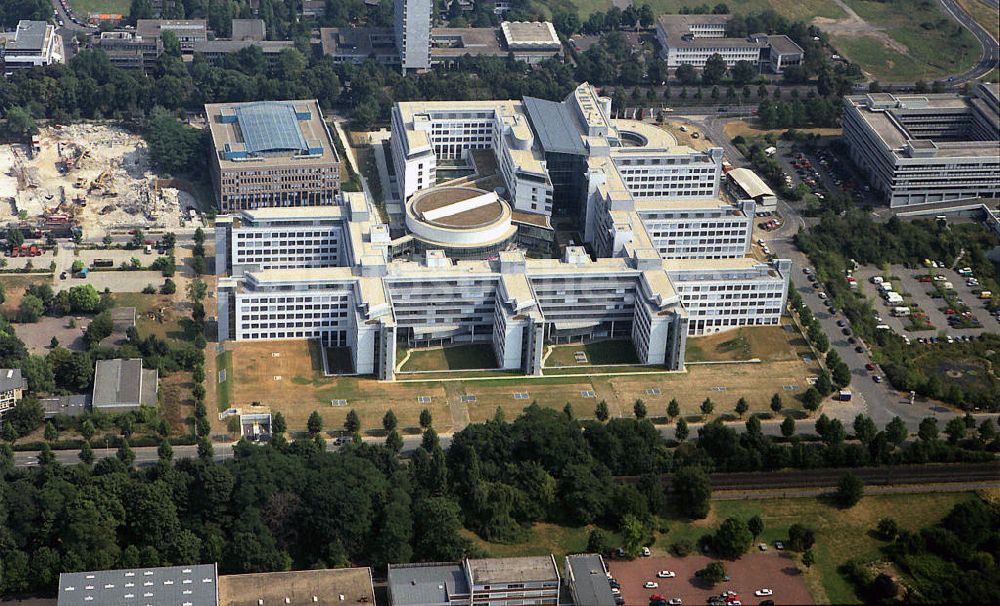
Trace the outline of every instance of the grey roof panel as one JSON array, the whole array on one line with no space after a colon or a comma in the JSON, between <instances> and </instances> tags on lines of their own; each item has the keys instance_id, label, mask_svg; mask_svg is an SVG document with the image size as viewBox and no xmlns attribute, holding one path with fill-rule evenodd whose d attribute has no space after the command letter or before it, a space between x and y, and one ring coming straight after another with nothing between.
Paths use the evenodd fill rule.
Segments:
<instances>
[{"instance_id":1,"label":"grey roof panel","mask_svg":"<svg viewBox=\"0 0 1000 606\"><path fill-rule=\"evenodd\" d=\"M235 112L245 143L247 151L252 154L274 151L287 151L304 152L308 151L308 145L299 126L295 110L291 104L271 102L261 102L237 105Z\"/></svg>"},{"instance_id":2,"label":"grey roof panel","mask_svg":"<svg viewBox=\"0 0 1000 606\"><path fill-rule=\"evenodd\" d=\"M140 402L141 389L142 365L141 359L116 359L112 360L98 360L95 371L93 402L94 407L138 406Z\"/></svg>"},{"instance_id":3,"label":"grey roof panel","mask_svg":"<svg viewBox=\"0 0 1000 606\"><path fill-rule=\"evenodd\" d=\"M0 369L0 392L4 392L16 389L26 389L27 387L26 381L23 377L21 369Z\"/></svg>"},{"instance_id":4,"label":"grey roof panel","mask_svg":"<svg viewBox=\"0 0 1000 606\"><path fill-rule=\"evenodd\" d=\"M388 571L388 583L393 606L425 606L446 604L457 595L469 595L470 589L465 574L461 565L454 563L436 563L419 565L390 565Z\"/></svg>"},{"instance_id":5,"label":"grey roof panel","mask_svg":"<svg viewBox=\"0 0 1000 606\"><path fill-rule=\"evenodd\" d=\"M580 128L569 107L565 103L551 101L530 97L524 97L523 102L532 126L538 135L544 151L580 155L586 155L587 151L582 141Z\"/></svg>"},{"instance_id":6,"label":"grey roof panel","mask_svg":"<svg viewBox=\"0 0 1000 606\"><path fill-rule=\"evenodd\" d=\"M576 602L575 606L614 606L614 599L606 572L600 556L593 554L567 555L567 564L570 569L567 574L572 580Z\"/></svg>"},{"instance_id":7,"label":"grey roof panel","mask_svg":"<svg viewBox=\"0 0 1000 606\"><path fill-rule=\"evenodd\" d=\"M16 36L14 43L8 45L8 49L25 50L32 50L41 51L43 47L47 27L47 23L43 21L20 20L17 25Z\"/></svg>"},{"instance_id":8,"label":"grey roof panel","mask_svg":"<svg viewBox=\"0 0 1000 606\"><path fill-rule=\"evenodd\" d=\"M217 575L215 564L167 567L126 569L69 573L61 573L59 581L58 606L134 606L147 604L151 606L218 606Z\"/></svg>"}]
</instances>

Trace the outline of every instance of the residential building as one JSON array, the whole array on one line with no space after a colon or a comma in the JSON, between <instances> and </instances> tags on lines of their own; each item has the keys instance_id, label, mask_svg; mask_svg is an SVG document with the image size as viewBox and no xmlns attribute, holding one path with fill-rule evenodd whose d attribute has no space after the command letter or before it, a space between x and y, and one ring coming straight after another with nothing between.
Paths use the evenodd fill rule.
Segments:
<instances>
[{"instance_id":1,"label":"residential building","mask_svg":"<svg viewBox=\"0 0 1000 606\"><path fill-rule=\"evenodd\" d=\"M356 568L305 570L265 573L225 575L218 578L219 606L298 606L375 605L371 568Z\"/></svg>"},{"instance_id":2,"label":"residential building","mask_svg":"<svg viewBox=\"0 0 1000 606\"><path fill-rule=\"evenodd\" d=\"M15 32L0 33L0 56L3 60L4 72L8 75L16 70L44 66L64 62L62 37L56 33L55 26L43 21L22 20L18 22Z\"/></svg>"},{"instance_id":3,"label":"residential building","mask_svg":"<svg viewBox=\"0 0 1000 606\"><path fill-rule=\"evenodd\" d=\"M98 360L95 369L93 394L91 402L94 409L109 412L124 412L138 409L143 406L156 406L158 402L158 371L154 369L143 369L141 359L120 359Z\"/></svg>"},{"instance_id":4,"label":"residential building","mask_svg":"<svg viewBox=\"0 0 1000 606\"><path fill-rule=\"evenodd\" d=\"M617 606L609 582L609 573L602 556L598 554L578 554L565 556L564 577L565 583L570 592L574 606Z\"/></svg>"},{"instance_id":5,"label":"residential building","mask_svg":"<svg viewBox=\"0 0 1000 606\"><path fill-rule=\"evenodd\" d=\"M155 606L180 606L186 604L193 606L219 606L219 594L217 568L215 564L191 565L61 573L59 579L57 606L125 606L135 604Z\"/></svg>"},{"instance_id":6,"label":"residential building","mask_svg":"<svg viewBox=\"0 0 1000 606\"><path fill-rule=\"evenodd\" d=\"M746 61L762 68L767 68L776 73L781 73L785 67L801 63L805 51L785 35L756 34L746 37L726 37L726 25L732 15L700 14L676 15L665 14L658 18L656 35L661 48L661 56L667 63L668 68L686 64L701 68L713 54L719 54L730 68L740 61Z\"/></svg>"},{"instance_id":7,"label":"residential building","mask_svg":"<svg viewBox=\"0 0 1000 606\"><path fill-rule=\"evenodd\" d=\"M340 161L317 100L296 100L208 104L205 108L213 143L210 162L215 192L221 212L276 206L331 205L340 186Z\"/></svg>"},{"instance_id":8,"label":"residential building","mask_svg":"<svg viewBox=\"0 0 1000 606\"><path fill-rule=\"evenodd\" d=\"M12 410L16 407L23 397L24 393L27 389L27 382L20 369L0 369L0 420L4 417Z\"/></svg>"},{"instance_id":9,"label":"residential building","mask_svg":"<svg viewBox=\"0 0 1000 606\"><path fill-rule=\"evenodd\" d=\"M430 40L433 4L432 0L395 0L395 22L394 29L396 45L400 55L400 63L403 71L426 69L430 68L431 64Z\"/></svg>"},{"instance_id":10,"label":"residential building","mask_svg":"<svg viewBox=\"0 0 1000 606\"><path fill-rule=\"evenodd\" d=\"M203 19L185 20L150 19L138 19L136 25L135 34L142 39L161 39L164 32L169 31L176 36L182 52L188 53L193 52L196 45L209 40L207 21Z\"/></svg>"},{"instance_id":11,"label":"residential building","mask_svg":"<svg viewBox=\"0 0 1000 606\"><path fill-rule=\"evenodd\" d=\"M444 563L388 565L388 581L391 606L451 606L485 604L558 605L560 576L553 556L479 559L467 559L460 563Z\"/></svg>"},{"instance_id":12,"label":"residential building","mask_svg":"<svg viewBox=\"0 0 1000 606\"><path fill-rule=\"evenodd\" d=\"M777 207L777 194L764 182L762 178L750 169L741 167L732 170L726 174L729 190L733 197L739 200L754 200L757 212L775 212Z\"/></svg>"},{"instance_id":13,"label":"residential building","mask_svg":"<svg viewBox=\"0 0 1000 606\"><path fill-rule=\"evenodd\" d=\"M1000 114L998 110L998 85L980 83L972 89L969 96L953 94L901 95L878 93L845 97L842 124L852 159L868 177L870 184L893 208L975 198L995 198L1000 196Z\"/></svg>"}]
</instances>

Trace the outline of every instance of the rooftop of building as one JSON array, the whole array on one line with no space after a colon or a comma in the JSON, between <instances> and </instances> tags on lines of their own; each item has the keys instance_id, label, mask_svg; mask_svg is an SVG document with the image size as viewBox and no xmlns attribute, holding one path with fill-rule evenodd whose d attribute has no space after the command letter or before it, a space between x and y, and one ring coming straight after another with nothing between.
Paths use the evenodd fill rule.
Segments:
<instances>
[{"instance_id":1,"label":"rooftop of building","mask_svg":"<svg viewBox=\"0 0 1000 606\"><path fill-rule=\"evenodd\" d=\"M231 36L231 40L247 40L262 41L266 39L266 26L264 20L260 19L232 19Z\"/></svg>"},{"instance_id":2,"label":"rooftop of building","mask_svg":"<svg viewBox=\"0 0 1000 606\"><path fill-rule=\"evenodd\" d=\"M59 574L58 606L132 606L138 603L151 604L192 604L212 606L217 605L217 573L215 564L123 569Z\"/></svg>"},{"instance_id":3,"label":"rooftop of building","mask_svg":"<svg viewBox=\"0 0 1000 606\"><path fill-rule=\"evenodd\" d=\"M278 53L287 48L294 48L294 42L290 41L278 41L256 40L249 39L245 40L217 40L206 40L195 43L193 46L193 52L210 53L229 53L236 52L248 47L253 46L260 48L265 54L274 53Z\"/></svg>"},{"instance_id":4,"label":"rooftop of building","mask_svg":"<svg viewBox=\"0 0 1000 606\"><path fill-rule=\"evenodd\" d=\"M497 31L492 28L431 28L431 58L461 57L467 54L474 55L501 55L506 53L501 46Z\"/></svg>"},{"instance_id":5,"label":"rooftop of building","mask_svg":"<svg viewBox=\"0 0 1000 606\"><path fill-rule=\"evenodd\" d=\"M142 359L120 359L98 360L95 367L93 395L93 404L94 408L147 405L155 405L157 401L157 370L142 369Z\"/></svg>"},{"instance_id":6,"label":"rooftop of building","mask_svg":"<svg viewBox=\"0 0 1000 606\"><path fill-rule=\"evenodd\" d=\"M146 37L159 37L164 30L188 32L207 37L207 21L203 19L181 20L147 19L139 19L136 23L136 33L141 36Z\"/></svg>"},{"instance_id":7,"label":"rooftop of building","mask_svg":"<svg viewBox=\"0 0 1000 606\"><path fill-rule=\"evenodd\" d=\"M566 556L567 574L573 584L574 592L575 606L614 606L615 602L611 590L603 561L600 555L594 554L578 554Z\"/></svg>"},{"instance_id":8,"label":"rooftop of building","mask_svg":"<svg viewBox=\"0 0 1000 606\"><path fill-rule=\"evenodd\" d=\"M22 373L21 369L0 369L0 392L5 392L16 389L26 389L27 385Z\"/></svg>"},{"instance_id":9,"label":"rooftop of building","mask_svg":"<svg viewBox=\"0 0 1000 606\"><path fill-rule=\"evenodd\" d=\"M264 221L299 220L304 219L337 219L344 218L348 213L348 207L341 205L324 205L320 206L284 207L265 207L242 210L238 213L251 220Z\"/></svg>"},{"instance_id":10,"label":"rooftop of building","mask_svg":"<svg viewBox=\"0 0 1000 606\"><path fill-rule=\"evenodd\" d=\"M421 221L432 225L454 229L470 229L494 223L510 212L505 203L501 201L496 193L469 187L438 187L419 192L411 198L409 203L416 218Z\"/></svg>"},{"instance_id":11,"label":"rooftop of building","mask_svg":"<svg viewBox=\"0 0 1000 606\"><path fill-rule=\"evenodd\" d=\"M650 213L661 211L681 212L690 211L728 210L735 214L740 214L739 209L726 200L718 198L690 199L686 198L644 198L636 198L634 206L636 211L640 213Z\"/></svg>"},{"instance_id":12,"label":"rooftop of building","mask_svg":"<svg viewBox=\"0 0 1000 606\"><path fill-rule=\"evenodd\" d=\"M637 148L653 148L657 150L667 150L684 152L693 151L688 146L679 146L675 137L666 130L655 125L635 120L623 119L614 119L610 122L615 128L623 145L622 151L633 151Z\"/></svg>"},{"instance_id":13,"label":"rooftop of building","mask_svg":"<svg viewBox=\"0 0 1000 606\"><path fill-rule=\"evenodd\" d=\"M786 35L777 34L779 35L767 35L767 43L773 50L781 54L800 54L805 53L803 49L789 37Z\"/></svg>"},{"instance_id":14,"label":"rooftop of building","mask_svg":"<svg viewBox=\"0 0 1000 606\"><path fill-rule=\"evenodd\" d=\"M762 178L749 168L740 167L732 170L728 173L728 177L734 181L749 197L754 198L762 196L775 196L774 191L764 182Z\"/></svg>"},{"instance_id":15,"label":"rooftop of building","mask_svg":"<svg viewBox=\"0 0 1000 606\"><path fill-rule=\"evenodd\" d=\"M220 606L248 606L290 604L304 606L308 605L329 606L344 604L369 604L374 606L374 594L370 568L344 568L340 569L310 570L221 576L218 581Z\"/></svg>"},{"instance_id":16,"label":"rooftop of building","mask_svg":"<svg viewBox=\"0 0 1000 606\"><path fill-rule=\"evenodd\" d=\"M523 582L558 581L560 577L554 558L550 556L537 556L473 559L466 560L465 564L473 584L478 585L506 582Z\"/></svg>"},{"instance_id":17,"label":"rooftop of building","mask_svg":"<svg viewBox=\"0 0 1000 606\"><path fill-rule=\"evenodd\" d=\"M365 57L375 54L398 54L394 34L391 28L359 27L347 27L343 28L320 28L320 40L322 51L325 55L333 56Z\"/></svg>"},{"instance_id":18,"label":"rooftop of building","mask_svg":"<svg viewBox=\"0 0 1000 606\"><path fill-rule=\"evenodd\" d=\"M13 40L8 40L6 47L7 51L38 52L42 52L46 45L46 37L48 34L50 25L45 21L20 20L17 25L16 31Z\"/></svg>"},{"instance_id":19,"label":"rooftop of building","mask_svg":"<svg viewBox=\"0 0 1000 606\"><path fill-rule=\"evenodd\" d=\"M429 563L417 564L389 565L387 577L388 586L393 606L414 606L446 604L456 596L467 595L471 592L462 566L457 563Z\"/></svg>"},{"instance_id":20,"label":"rooftop of building","mask_svg":"<svg viewBox=\"0 0 1000 606\"><path fill-rule=\"evenodd\" d=\"M226 168L245 166L247 162L282 164L293 162L297 165L327 165L337 162L336 151L316 100L291 100L241 103L225 103L207 104L205 108L216 154L221 165Z\"/></svg>"},{"instance_id":21,"label":"rooftop of building","mask_svg":"<svg viewBox=\"0 0 1000 606\"><path fill-rule=\"evenodd\" d=\"M501 27L501 32L508 47L512 50L519 48L527 48L543 50L557 50L561 49L561 43L551 22L502 22Z\"/></svg>"},{"instance_id":22,"label":"rooftop of building","mask_svg":"<svg viewBox=\"0 0 1000 606\"><path fill-rule=\"evenodd\" d=\"M43 409L45 418L48 419L57 416L79 417L85 414L90 407L90 396L85 394L68 395L58 396L40 399L39 402Z\"/></svg>"}]
</instances>

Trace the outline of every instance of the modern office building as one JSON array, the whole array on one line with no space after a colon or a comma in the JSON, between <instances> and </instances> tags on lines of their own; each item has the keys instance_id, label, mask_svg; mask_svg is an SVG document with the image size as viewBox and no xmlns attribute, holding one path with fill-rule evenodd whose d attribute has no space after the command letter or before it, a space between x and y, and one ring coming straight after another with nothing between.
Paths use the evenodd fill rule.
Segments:
<instances>
[{"instance_id":1,"label":"modern office building","mask_svg":"<svg viewBox=\"0 0 1000 606\"><path fill-rule=\"evenodd\" d=\"M333 204L340 185L340 163L332 138L317 101L312 100L208 104L205 108L213 143L210 162L215 192L221 212L264 207L318 205Z\"/></svg>"},{"instance_id":2,"label":"modern office building","mask_svg":"<svg viewBox=\"0 0 1000 606\"><path fill-rule=\"evenodd\" d=\"M478 559L467 559L460 563L407 564L388 565L389 598L391 606L461 606L477 604L559 605L560 576L554 557L549 556Z\"/></svg>"},{"instance_id":3,"label":"modern office building","mask_svg":"<svg viewBox=\"0 0 1000 606\"><path fill-rule=\"evenodd\" d=\"M123 69L146 70L155 66L163 50L161 37L144 37L132 31L102 31L95 45L106 54L113 65Z\"/></svg>"},{"instance_id":4,"label":"modern office building","mask_svg":"<svg viewBox=\"0 0 1000 606\"><path fill-rule=\"evenodd\" d=\"M401 66L404 71L411 70L428 69L431 65L431 43L430 39L432 18L433 4L432 0L395 0L395 18L394 29L396 46L399 52Z\"/></svg>"},{"instance_id":5,"label":"modern office building","mask_svg":"<svg viewBox=\"0 0 1000 606\"><path fill-rule=\"evenodd\" d=\"M785 35L774 35L756 34L746 37L726 37L726 27L731 15L700 14L676 15L666 14L658 17L656 35L661 48L661 56L667 63L667 67L677 67L684 64L702 68L712 54L719 54L730 68L740 61L747 61L759 67L769 69L775 73L781 73L786 66L801 64L804 53L803 49Z\"/></svg>"},{"instance_id":6,"label":"modern office building","mask_svg":"<svg viewBox=\"0 0 1000 606\"><path fill-rule=\"evenodd\" d=\"M182 52L193 52L196 45L209 39L209 31L207 25L207 21L203 19L186 20L140 19L136 23L135 34L142 39L161 39L164 32L170 31L176 36Z\"/></svg>"},{"instance_id":7,"label":"modern office building","mask_svg":"<svg viewBox=\"0 0 1000 606\"><path fill-rule=\"evenodd\" d=\"M219 334L221 340L319 339L328 346L349 348L355 372L393 380L397 347L479 342L492 344L498 367L540 375L543 344L618 337L631 339L640 363L681 369L687 335L707 334L740 326L778 324L783 309L789 274L788 261L762 262L744 257L749 247L755 201L720 199L721 149L698 151L677 144L666 131L633 121L608 119L607 103L585 84L561 103L541 100L403 104L394 107L392 148L398 182L405 191L405 220L393 234L360 193L338 195L331 208L252 209L216 221L216 244L219 281ZM566 246L558 258L528 258L523 249L530 223L514 220L517 214L545 219L555 213L577 220L585 241ZM494 154L494 174L468 181L435 186L437 161L468 159L471 154Z\"/></svg>"},{"instance_id":8,"label":"modern office building","mask_svg":"<svg viewBox=\"0 0 1000 606\"><path fill-rule=\"evenodd\" d=\"M0 33L0 56L3 60L4 73L8 75L16 70L49 65L64 62L62 36L56 33L55 26L43 21L20 20L14 32Z\"/></svg>"},{"instance_id":9,"label":"modern office building","mask_svg":"<svg viewBox=\"0 0 1000 606\"><path fill-rule=\"evenodd\" d=\"M845 97L842 121L845 139L849 145L851 157L868 177L872 188L894 207L934 203L975 198L994 198L1000 196L1000 114L998 110L998 84L977 84L968 96L953 94L903 95L877 93Z\"/></svg>"},{"instance_id":10,"label":"modern office building","mask_svg":"<svg viewBox=\"0 0 1000 606\"><path fill-rule=\"evenodd\" d=\"M219 597L217 568L215 564L140 568L79 572L60 573L57 606L115 606L129 604L148 604L154 606L180 606L186 604L202 606L218 606Z\"/></svg>"}]
</instances>

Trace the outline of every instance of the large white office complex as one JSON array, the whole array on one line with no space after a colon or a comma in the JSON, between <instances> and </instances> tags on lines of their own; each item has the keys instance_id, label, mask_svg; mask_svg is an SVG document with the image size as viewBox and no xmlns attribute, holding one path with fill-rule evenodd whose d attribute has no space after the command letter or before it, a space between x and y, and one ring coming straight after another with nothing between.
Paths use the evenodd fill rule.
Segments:
<instances>
[{"instance_id":1,"label":"large white office complex","mask_svg":"<svg viewBox=\"0 0 1000 606\"><path fill-rule=\"evenodd\" d=\"M730 68L742 60L780 74L788 66L801 64L804 56L804 50L785 35L756 34L746 37L727 37L726 26L732 15L702 14L674 15L668 14L658 17L656 33L661 49L661 56L667 63L668 68L686 64L702 68L713 54L719 54Z\"/></svg>"},{"instance_id":2,"label":"large white office complex","mask_svg":"<svg viewBox=\"0 0 1000 606\"><path fill-rule=\"evenodd\" d=\"M842 122L845 140L849 143L851 157L867 175L874 190L878 192L894 207L934 203L982 197L993 198L1000 196L1000 101L998 84L978 84L967 97L954 94L903 95L877 93L845 97Z\"/></svg>"},{"instance_id":3,"label":"large white office complex","mask_svg":"<svg viewBox=\"0 0 1000 606\"><path fill-rule=\"evenodd\" d=\"M0 32L0 58L3 64L4 74L9 75L16 70L50 65L64 62L63 51L63 39L56 31L55 26L44 21L20 20L14 32Z\"/></svg>"},{"instance_id":4,"label":"large white office complex","mask_svg":"<svg viewBox=\"0 0 1000 606\"><path fill-rule=\"evenodd\" d=\"M748 257L755 201L720 198L721 149L695 150L678 144L666 131L637 122L609 119L609 102L584 83L560 103L540 100L397 104L393 111L391 158L405 205L405 223L391 232L361 193L341 193L332 207L248 209L216 220L219 320L220 340L321 339L325 345L350 348L353 371L391 381L396 375L396 347L480 342L492 344L499 367L541 375L544 345L602 338L630 338L641 364L682 369L687 335L707 334L742 326L778 324L784 306L791 263L781 260L766 262ZM552 259L526 255L525 216L544 226L552 215L575 220L584 242L571 243ZM485 154L493 160L490 170L439 185L436 173L441 162L464 162Z\"/></svg>"}]
</instances>

